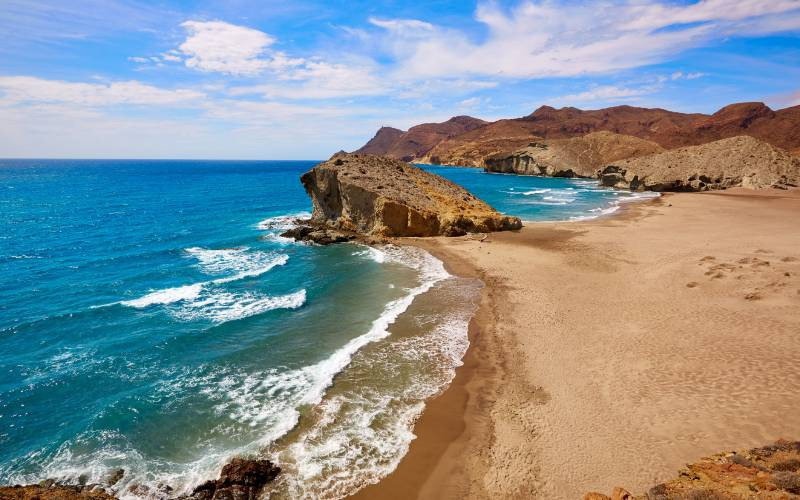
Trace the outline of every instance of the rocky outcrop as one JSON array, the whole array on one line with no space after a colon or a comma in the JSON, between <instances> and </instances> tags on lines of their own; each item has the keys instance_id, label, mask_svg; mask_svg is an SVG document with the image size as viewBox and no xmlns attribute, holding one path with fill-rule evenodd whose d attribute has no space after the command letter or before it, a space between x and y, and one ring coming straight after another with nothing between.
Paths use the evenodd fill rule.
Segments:
<instances>
[{"instance_id":1,"label":"rocky outcrop","mask_svg":"<svg viewBox=\"0 0 800 500\"><path fill-rule=\"evenodd\" d=\"M434 236L439 235L455 236L473 232L486 232L517 229L521 227L520 219L502 215L461 187L443 178L403 162L384 157L339 153L301 176L301 181L313 204L312 218L307 224L283 235L303 239L315 232L339 234L341 238L364 237Z\"/></svg>"},{"instance_id":2,"label":"rocky outcrop","mask_svg":"<svg viewBox=\"0 0 800 500\"><path fill-rule=\"evenodd\" d=\"M219 479L208 481L199 486L187 497L182 497L188 500L255 500L259 498L266 485L274 480L280 472L280 468L276 466L267 460L245 459L238 458L232 460L224 466Z\"/></svg>"},{"instance_id":3,"label":"rocky outcrop","mask_svg":"<svg viewBox=\"0 0 800 500\"><path fill-rule=\"evenodd\" d=\"M610 162L665 151L658 144L638 138L609 132L595 132L584 136L568 139L544 140L530 143L527 147L515 151L509 154L494 155L485 159L485 170L489 172L512 173L524 175L559 177L596 177L598 169Z\"/></svg>"},{"instance_id":4,"label":"rocky outcrop","mask_svg":"<svg viewBox=\"0 0 800 500\"><path fill-rule=\"evenodd\" d=\"M60 485L51 480L43 481L40 485L16 486L4 486L0 487L0 500L112 500L115 498L107 493L98 485L88 485L84 486L72 485Z\"/></svg>"},{"instance_id":5,"label":"rocky outcrop","mask_svg":"<svg viewBox=\"0 0 800 500\"><path fill-rule=\"evenodd\" d=\"M601 185L637 191L649 190L658 191L700 191L741 187L757 189L770 187L777 188L795 187L800 183L800 160L783 150L748 136L739 136L698 146L688 147L617 162L602 169L599 176Z\"/></svg>"},{"instance_id":6,"label":"rocky outcrop","mask_svg":"<svg viewBox=\"0 0 800 500\"><path fill-rule=\"evenodd\" d=\"M361 152L432 163L483 167L485 157L500 153L509 153L534 141L577 137L600 131L606 131L652 141L667 149L696 145L746 134L783 149L792 150L800 149L800 105L775 111L758 102L732 104L711 115L695 113L688 114L653 108L618 106L596 110L583 110L571 107L557 108L542 106L526 117L488 122L472 121L461 130L451 122L444 131L443 124L427 124L412 128L397 141L380 148L362 148ZM441 133L432 133L434 127Z\"/></svg>"},{"instance_id":7,"label":"rocky outcrop","mask_svg":"<svg viewBox=\"0 0 800 500\"><path fill-rule=\"evenodd\" d=\"M594 492L585 495L584 500L669 500L688 499L733 500L750 498L783 500L800 499L800 442L779 441L774 444L764 447L716 454L689 465L678 473L677 478L650 488L646 493L639 495L632 494L622 488L616 488L611 496Z\"/></svg>"},{"instance_id":8,"label":"rocky outcrop","mask_svg":"<svg viewBox=\"0 0 800 500\"><path fill-rule=\"evenodd\" d=\"M438 123L426 123L412 127L406 132L401 131L387 127L383 127L370 142L355 152L357 154L373 154L384 155L405 161L410 161L421 158L426 154L438 143L449 138L484 126L488 122L468 116L456 116L444 122Z\"/></svg>"}]
</instances>

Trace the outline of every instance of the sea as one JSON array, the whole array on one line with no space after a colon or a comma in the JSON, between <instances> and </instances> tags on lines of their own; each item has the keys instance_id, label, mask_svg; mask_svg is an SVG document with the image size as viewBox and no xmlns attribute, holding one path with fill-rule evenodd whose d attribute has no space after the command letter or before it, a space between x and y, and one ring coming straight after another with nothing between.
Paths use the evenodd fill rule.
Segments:
<instances>
[{"instance_id":1,"label":"sea","mask_svg":"<svg viewBox=\"0 0 800 500\"><path fill-rule=\"evenodd\" d=\"M270 498L341 498L383 478L396 467L414 438L413 426L428 399L440 393L452 379L468 346L467 325L478 304L481 282L450 275L440 261L420 249L400 246L369 247L355 244L324 246L296 243L279 235L298 217L308 217L311 205L298 179L315 161L0 160L0 484L28 484L51 478L66 483L100 483L122 498L164 498L179 495L218 475L220 468L233 456L267 457L284 470L268 491ZM461 185L501 211L529 221L581 220L610 214L645 195L601 188L593 181L486 174L479 169L422 166ZM122 478L109 487L110 475L123 468Z\"/></svg>"}]
</instances>

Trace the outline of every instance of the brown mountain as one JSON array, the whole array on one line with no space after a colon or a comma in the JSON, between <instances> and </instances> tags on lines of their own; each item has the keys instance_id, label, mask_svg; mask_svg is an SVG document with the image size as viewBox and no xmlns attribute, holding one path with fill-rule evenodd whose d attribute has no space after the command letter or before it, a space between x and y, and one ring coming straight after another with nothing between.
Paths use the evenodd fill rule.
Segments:
<instances>
[{"instance_id":1,"label":"brown mountain","mask_svg":"<svg viewBox=\"0 0 800 500\"><path fill-rule=\"evenodd\" d=\"M377 154L407 161L420 158L441 141L484 126L488 123L479 119L467 116L457 116L441 123L427 123L411 127L408 131L398 135L399 130L383 127L371 141L354 153L360 154ZM379 144L384 146L379 149Z\"/></svg>"},{"instance_id":2,"label":"brown mountain","mask_svg":"<svg viewBox=\"0 0 800 500\"><path fill-rule=\"evenodd\" d=\"M384 126L379 129L373 138L369 141L361 148L358 151L363 154L385 155L390 149L394 143L398 141L405 132L396 128Z\"/></svg>"},{"instance_id":3,"label":"brown mountain","mask_svg":"<svg viewBox=\"0 0 800 500\"><path fill-rule=\"evenodd\" d=\"M457 117L444 124L427 124L413 127L388 148L369 150L374 154L382 154L392 157L436 163L483 167L485 157L501 153L509 153L526 145L534 140L576 137L599 131L607 131L636 137L654 142L667 149L701 144L740 135L748 135L782 148L794 151L800 149L800 106L774 111L762 103L739 103L727 106L712 115L679 113L657 108L643 108L628 106L618 106L596 110L582 110L571 107L557 109L544 105L526 117L486 123L470 117L470 125L460 132L452 124L443 132L438 128L455 120L468 117Z\"/></svg>"}]
</instances>

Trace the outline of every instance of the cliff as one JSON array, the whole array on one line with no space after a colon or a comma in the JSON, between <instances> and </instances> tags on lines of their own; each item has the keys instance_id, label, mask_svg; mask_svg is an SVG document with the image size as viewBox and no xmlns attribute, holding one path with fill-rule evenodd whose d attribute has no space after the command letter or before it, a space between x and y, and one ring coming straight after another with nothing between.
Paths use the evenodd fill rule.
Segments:
<instances>
[{"instance_id":1,"label":"cliff","mask_svg":"<svg viewBox=\"0 0 800 500\"><path fill-rule=\"evenodd\" d=\"M461 187L445 179L398 160L376 156L339 153L301 176L301 181L313 204L313 215L306 225L283 234L292 237L326 243L350 239L356 236L376 237L462 235L468 232L486 232L517 229L521 227L520 219L502 215Z\"/></svg>"},{"instance_id":2,"label":"cliff","mask_svg":"<svg viewBox=\"0 0 800 500\"><path fill-rule=\"evenodd\" d=\"M677 478L655 486L642 495L634 495L619 487L615 489L611 496L595 492L586 494L583 500L661 500L684 499L733 500L750 498L784 500L800 498L800 442L779 441L774 444L760 448L721 453L704 458L680 471Z\"/></svg>"},{"instance_id":3,"label":"cliff","mask_svg":"<svg viewBox=\"0 0 800 500\"><path fill-rule=\"evenodd\" d=\"M724 107L712 115L696 113L682 113L656 108L644 108L629 106L618 106L596 110L583 110L573 107L555 108L544 105L525 117L486 122L472 118L468 126L448 126L446 131L442 128L445 124L427 124L412 128L396 141L381 148L363 148L357 152L385 155L410 161L419 160L424 162L468 166L484 166L485 157L502 153L509 153L534 141L544 139L562 139L582 136L593 132L606 131L652 141L666 149L697 145L735 136L747 135L787 150L800 150L800 106L774 111L762 103L739 103ZM433 133L434 128L443 132Z\"/></svg>"},{"instance_id":4,"label":"cliff","mask_svg":"<svg viewBox=\"0 0 800 500\"><path fill-rule=\"evenodd\" d=\"M601 185L638 191L646 190L663 191L699 191L743 187L756 189L769 187L784 188L797 186L800 182L800 160L786 151L749 136L739 136L698 146L686 147L655 154L620 161L604 167L600 174Z\"/></svg>"},{"instance_id":5,"label":"cliff","mask_svg":"<svg viewBox=\"0 0 800 500\"><path fill-rule=\"evenodd\" d=\"M656 143L635 137L607 132L594 132L581 137L566 139L541 140L508 154L491 155L485 159L486 171L495 172L558 177L596 177L599 168L611 162L634 157L663 152L663 148Z\"/></svg>"}]
</instances>

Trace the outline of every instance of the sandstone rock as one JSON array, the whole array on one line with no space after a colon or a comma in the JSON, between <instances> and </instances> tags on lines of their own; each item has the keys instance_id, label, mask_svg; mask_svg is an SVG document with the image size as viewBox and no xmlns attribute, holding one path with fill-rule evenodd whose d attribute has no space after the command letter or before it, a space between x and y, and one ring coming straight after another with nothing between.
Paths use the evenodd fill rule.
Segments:
<instances>
[{"instance_id":1,"label":"sandstone rock","mask_svg":"<svg viewBox=\"0 0 800 500\"><path fill-rule=\"evenodd\" d=\"M614 161L662 152L663 148L652 142L634 137L608 132L596 132L580 137L568 139L557 139L537 141L511 153L491 156L485 159L485 171L555 177L595 177L600 167Z\"/></svg>"},{"instance_id":2,"label":"sandstone rock","mask_svg":"<svg viewBox=\"0 0 800 500\"><path fill-rule=\"evenodd\" d=\"M304 239L316 230L325 229L330 234L340 234L343 238L355 235L362 237L379 237L461 235L470 232L486 232L518 229L522 226L519 218L504 216L459 186L443 178L397 160L369 155L337 154L327 161L319 164L301 177L301 181L312 200L313 212L308 228L285 234Z\"/></svg>"},{"instance_id":3,"label":"sandstone rock","mask_svg":"<svg viewBox=\"0 0 800 500\"><path fill-rule=\"evenodd\" d=\"M243 459L238 458L233 460L223 467L219 480L208 481L197 487L186 499L197 500L257 500L266 485L275 479L280 472L280 468L274 465L268 460Z\"/></svg>"},{"instance_id":4,"label":"sandstone rock","mask_svg":"<svg viewBox=\"0 0 800 500\"><path fill-rule=\"evenodd\" d=\"M20 486L4 486L0 487L0 500L112 500L115 498L104 491L100 488L90 488L81 486L67 485L60 485L51 483L47 486L36 485Z\"/></svg>"},{"instance_id":5,"label":"sandstone rock","mask_svg":"<svg viewBox=\"0 0 800 500\"><path fill-rule=\"evenodd\" d=\"M606 166L600 171L599 178L602 185L619 188L626 188L636 191L650 190L657 191L701 191L739 187L758 189L771 187L784 189L800 185L800 160L785 151L748 136L739 136L702 145L683 148L621 161Z\"/></svg>"},{"instance_id":6,"label":"sandstone rock","mask_svg":"<svg viewBox=\"0 0 800 500\"><path fill-rule=\"evenodd\" d=\"M643 495L633 495L621 488L616 487L610 499L649 500L705 499L714 500L733 500L753 498L781 500L800 499L800 474L787 469L793 468L796 460L800 465L800 442L779 441L774 444L760 448L721 453L703 458L681 470L675 479L652 487ZM584 498L600 500L607 497L597 493L589 493Z\"/></svg>"}]
</instances>

